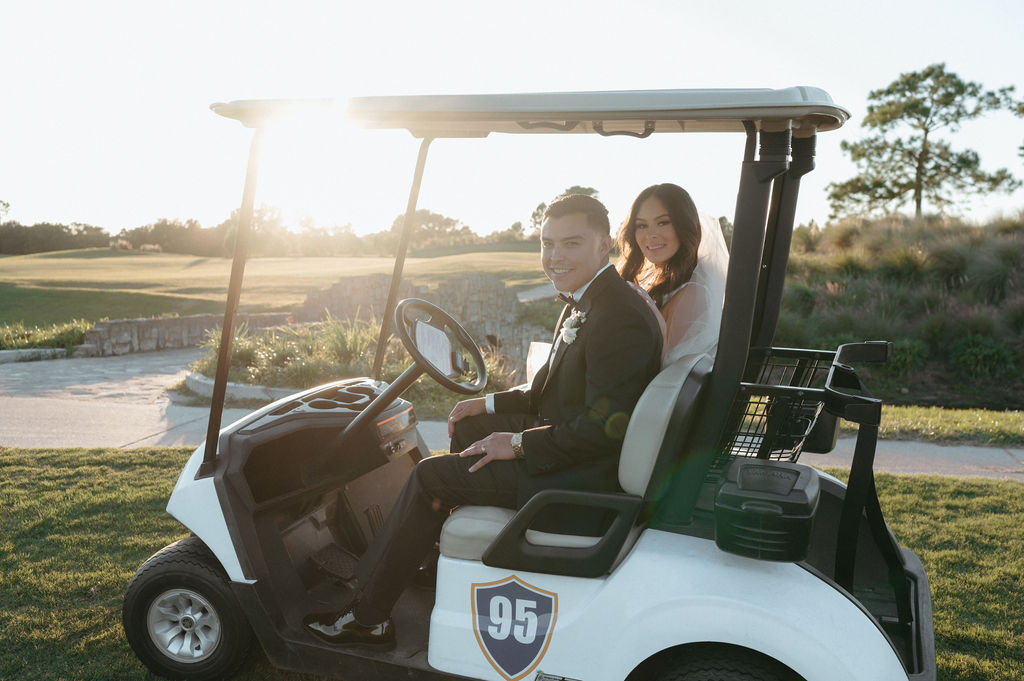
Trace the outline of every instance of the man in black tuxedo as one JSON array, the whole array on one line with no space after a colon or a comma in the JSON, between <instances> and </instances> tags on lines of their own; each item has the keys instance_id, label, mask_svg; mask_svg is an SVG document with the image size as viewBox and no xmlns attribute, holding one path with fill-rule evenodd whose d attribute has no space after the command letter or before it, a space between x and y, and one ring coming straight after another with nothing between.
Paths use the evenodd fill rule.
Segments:
<instances>
[{"instance_id":1,"label":"man in black tuxedo","mask_svg":"<svg viewBox=\"0 0 1024 681\"><path fill-rule=\"evenodd\" d=\"M306 624L317 636L338 644L386 648L394 645L394 628L389 617L392 607L436 542L444 521L453 507L469 504L518 508L540 489L618 490L618 460L629 417L643 390L660 369L662 334L651 307L620 277L607 259L612 243L606 208L596 199L582 195L572 195L555 200L547 209L541 232L543 269L560 293L571 297L560 318L551 355L528 388L510 390L457 403L449 417L452 456L425 457L414 470L367 557L373 564L365 568L357 603L351 611L314 616ZM536 529L598 534L595 518L565 514Z\"/></svg>"}]
</instances>

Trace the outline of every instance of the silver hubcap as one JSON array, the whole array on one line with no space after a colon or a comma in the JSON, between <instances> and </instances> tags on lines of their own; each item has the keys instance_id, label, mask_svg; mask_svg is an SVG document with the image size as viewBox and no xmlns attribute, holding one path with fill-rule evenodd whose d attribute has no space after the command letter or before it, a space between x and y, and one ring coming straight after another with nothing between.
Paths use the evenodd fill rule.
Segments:
<instances>
[{"instance_id":1,"label":"silver hubcap","mask_svg":"<svg viewBox=\"0 0 1024 681\"><path fill-rule=\"evenodd\" d=\"M186 589L172 589L161 594L151 603L147 617L147 628L149 636L159 651L174 661L185 663L199 662L208 658L215 650L221 639L221 623L218 614L208 601L196 592Z\"/></svg>"}]
</instances>

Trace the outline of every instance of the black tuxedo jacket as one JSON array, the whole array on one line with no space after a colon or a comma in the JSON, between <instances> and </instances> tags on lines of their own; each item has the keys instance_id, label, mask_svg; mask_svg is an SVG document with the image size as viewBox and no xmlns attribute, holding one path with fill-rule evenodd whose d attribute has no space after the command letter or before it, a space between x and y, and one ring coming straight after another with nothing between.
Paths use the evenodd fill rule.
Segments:
<instances>
[{"instance_id":1,"label":"black tuxedo jacket","mask_svg":"<svg viewBox=\"0 0 1024 681\"><path fill-rule=\"evenodd\" d=\"M660 369L663 334L650 306L610 266L594 279L576 306L587 316L572 343L558 342L550 370L547 364L538 371L529 389L495 393L494 400L495 413L525 413L537 416L541 425L524 431L523 440L525 460L519 462L518 499L520 506L541 489L582 489L594 491L618 491L618 461L628 421L637 400ZM567 305L556 328L556 337L571 311Z\"/></svg>"}]
</instances>

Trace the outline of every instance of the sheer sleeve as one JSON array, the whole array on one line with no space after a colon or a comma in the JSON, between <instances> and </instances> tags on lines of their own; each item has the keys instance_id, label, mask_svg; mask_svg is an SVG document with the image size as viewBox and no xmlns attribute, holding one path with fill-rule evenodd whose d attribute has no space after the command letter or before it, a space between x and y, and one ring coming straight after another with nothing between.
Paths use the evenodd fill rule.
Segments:
<instances>
[{"instance_id":1,"label":"sheer sleeve","mask_svg":"<svg viewBox=\"0 0 1024 681\"><path fill-rule=\"evenodd\" d=\"M721 323L728 263L728 252L717 220L700 213L702 237L698 253L698 262L690 281L669 295L661 310L667 327L662 366L667 366L684 357L702 354L714 356L717 349L719 330Z\"/></svg>"},{"instance_id":2,"label":"sheer sleeve","mask_svg":"<svg viewBox=\"0 0 1024 681\"><path fill-rule=\"evenodd\" d=\"M696 282L689 282L672 294L661 310L666 326L666 335L663 356L663 366L667 366L685 355L700 354L709 351L716 344L711 338L717 335L717 327L712 334L708 321L708 311L709 302L706 288Z\"/></svg>"}]
</instances>

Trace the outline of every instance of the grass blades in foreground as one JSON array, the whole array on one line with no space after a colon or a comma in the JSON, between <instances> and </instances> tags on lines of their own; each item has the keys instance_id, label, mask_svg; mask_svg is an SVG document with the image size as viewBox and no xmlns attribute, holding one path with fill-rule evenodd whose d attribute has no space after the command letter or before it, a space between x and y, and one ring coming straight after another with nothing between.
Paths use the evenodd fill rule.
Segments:
<instances>
[{"instance_id":1,"label":"grass blades in foreground","mask_svg":"<svg viewBox=\"0 0 1024 681\"><path fill-rule=\"evenodd\" d=\"M163 511L167 498L190 451L181 448L32 450L0 448L0 506L5 510L0 516L0 678L24 681L136 679L151 678L129 649L121 629L120 610L124 589L133 572L151 553L188 533ZM922 557L932 585L940 681L1024 680L1024 615L1018 605L1024 600L1024 538L1018 525L1024 514L1024 485L1015 482L926 476L878 475L881 503L898 538ZM313 677L274 670L260 654L236 679L294 681Z\"/></svg>"}]
</instances>

